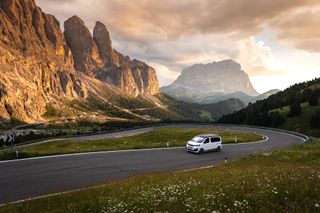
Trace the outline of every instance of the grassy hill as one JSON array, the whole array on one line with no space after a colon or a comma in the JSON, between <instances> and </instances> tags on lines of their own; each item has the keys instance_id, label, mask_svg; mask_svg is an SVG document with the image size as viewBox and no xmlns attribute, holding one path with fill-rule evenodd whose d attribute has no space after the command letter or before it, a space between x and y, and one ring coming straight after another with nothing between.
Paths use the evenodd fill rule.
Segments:
<instances>
[{"instance_id":1,"label":"grassy hill","mask_svg":"<svg viewBox=\"0 0 320 213\"><path fill-rule=\"evenodd\" d=\"M73 102L71 107L82 111L93 112L91 113L99 112L106 113L104 114L114 120L119 119L129 121L162 121L166 120L171 121L180 121L184 120L193 121L214 121L221 117L222 115L227 114L245 107L240 100L232 99L213 104L208 104L204 105L179 101L169 96L160 93L158 95L145 98L140 97L134 98L127 97L125 98L120 98L117 100L113 100L111 105L93 99L89 100L85 103ZM116 103L116 108L114 103Z\"/></svg>"},{"instance_id":2,"label":"grassy hill","mask_svg":"<svg viewBox=\"0 0 320 213\"><path fill-rule=\"evenodd\" d=\"M320 110L320 105L316 106L310 106L309 103L305 102L301 104L302 114L298 116L291 117L287 117L290 111L290 107L288 106L284 107L281 109L276 109L273 111L278 111L282 116L286 118L284 122L279 126L279 128L286 129L294 131L301 132L311 135L319 137L320 135L320 130L319 128L315 128L310 125L310 121L312 116L313 115L318 111Z\"/></svg>"},{"instance_id":3,"label":"grassy hill","mask_svg":"<svg viewBox=\"0 0 320 213\"><path fill-rule=\"evenodd\" d=\"M276 127L299 132L315 136L320 136L320 125L318 124L320 121L320 108L319 104L320 92L320 79L314 79L314 80L294 85L281 92L275 94L264 100L258 101L241 110L222 117L217 121L220 123L226 123L243 124Z\"/></svg>"},{"instance_id":4,"label":"grassy hill","mask_svg":"<svg viewBox=\"0 0 320 213\"><path fill-rule=\"evenodd\" d=\"M109 131L161 123L182 122L214 122L223 115L240 109L244 107L241 101L236 99L232 99L213 104L208 104L204 105L180 101L163 94L159 94L155 96L133 98L129 97L110 95L108 101L103 101L94 98L84 101L74 100L58 107L54 104L47 104L46 111L43 115L47 120L47 122L32 124L26 124L12 117L11 122L0 123L0 133L15 128L15 143L22 143L40 140L46 138L51 138L71 136L85 134L89 134L94 132ZM0 146L4 143L0 139Z\"/></svg>"}]
</instances>

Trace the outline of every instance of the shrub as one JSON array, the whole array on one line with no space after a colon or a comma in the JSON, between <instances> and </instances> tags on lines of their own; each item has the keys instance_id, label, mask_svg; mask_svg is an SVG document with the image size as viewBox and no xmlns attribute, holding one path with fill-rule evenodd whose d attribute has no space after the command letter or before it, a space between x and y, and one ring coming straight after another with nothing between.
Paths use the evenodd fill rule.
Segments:
<instances>
[{"instance_id":1,"label":"shrub","mask_svg":"<svg viewBox=\"0 0 320 213\"><path fill-rule=\"evenodd\" d=\"M293 117L298 116L302 113L301 108L301 106L299 102L296 102L290 105L290 109L289 113L287 117Z\"/></svg>"},{"instance_id":2,"label":"shrub","mask_svg":"<svg viewBox=\"0 0 320 213\"><path fill-rule=\"evenodd\" d=\"M271 119L271 126L274 127L279 127L285 120L286 119L282 116L281 115L278 111L274 111L276 112L272 112L270 115Z\"/></svg>"},{"instance_id":3,"label":"shrub","mask_svg":"<svg viewBox=\"0 0 320 213\"><path fill-rule=\"evenodd\" d=\"M45 107L46 111L43 115L43 117L47 118L56 117L60 116L60 114L57 109L54 108L51 104L47 104Z\"/></svg>"}]
</instances>

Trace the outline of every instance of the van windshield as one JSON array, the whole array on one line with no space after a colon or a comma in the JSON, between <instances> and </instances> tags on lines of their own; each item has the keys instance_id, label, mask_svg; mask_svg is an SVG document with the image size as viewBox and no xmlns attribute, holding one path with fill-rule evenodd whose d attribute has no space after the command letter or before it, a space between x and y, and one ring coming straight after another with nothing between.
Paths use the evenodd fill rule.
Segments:
<instances>
[{"instance_id":1,"label":"van windshield","mask_svg":"<svg viewBox=\"0 0 320 213\"><path fill-rule=\"evenodd\" d=\"M193 138L192 137L192 141L197 143L201 143L203 141L203 137L199 137L197 136Z\"/></svg>"}]
</instances>

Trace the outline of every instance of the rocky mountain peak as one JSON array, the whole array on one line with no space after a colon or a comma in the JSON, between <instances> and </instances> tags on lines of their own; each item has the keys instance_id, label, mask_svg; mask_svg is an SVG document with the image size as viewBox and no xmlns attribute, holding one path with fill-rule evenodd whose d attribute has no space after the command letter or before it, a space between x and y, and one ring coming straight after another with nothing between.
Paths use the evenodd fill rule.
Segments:
<instances>
[{"instance_id":1,"label":"rocky mountain peak","mask_svg":"<svg viewBox=\"0 0 320 213\"><path fill-rule=\"evenodd\" d=\"M232 60L223 60L225 61L214 62L207 64L197 64L190 67L184 69L182 73L172 85L180 85L192 88L193 87L197 88L197 90L205 92L214 92L231 93L240 91L249 95L253 96L258 94L253 87L251 83L247 74L241 69L241 65L236 62Z\"/></svg>"},{"instance_id":2,"label":"rocky mountain peak","mask_svg":"<svg viewBox=\"0 0 320 213\"><path fill-rule=\"evenodd\" d=\"M231 70L241 70L242 72L241 65L235 61L231 59L227 59L229 60L225 60L213 63L212 65L214 66L214 65L219 67L224 68Z\"/></svg>"},{"instance_id":3,"label":"rocky mountain peak","mask_svg":"<svg viewBox=\"0 0 320 213\"><path fill-rule=\"evenodd\" d=\"M102 68L103 66L102 60L101 60L97 45L95 43L89 30L86 26L83 20L76 16L74 16L65 21L64 26L65 29L64 34L67 43L71 50L73 54L74 64L74 68L79 71L89 73L93 72L97 68Z\"/></svg>"},{"instance_id":4,"label":"rocky mountain peak","mask_svg":"<svg viewBox=\"0 0 320 213\"><path fill-rule=\"evenodd\" d=\"M105 64L109 63L118 65L119 67L119 60L114 52L112 45L112 43L109 32L108 31L106 26L102 23L98 21L95 26L93 32L93 38L96 43L99 50L100 55L102 60Z\"/></svg>"},{"instance_id":5,"label":"rocky mountain peak","mask_svg":"<svg viewBox=\"0 0 320 213\"><path fill-rule=\"evenodd\" d=\"M54 16L43 13L41 9L37 7L34 0L2 0L0 10L0 25L1 33L0 44L6 45L21 53L30 57L37 55L38 60L41 56L41 61L51 61L48 63L54 63L61 68L69 68L73 67L73 62L70 51L66 44L64 37L60 29L60 25L58 21Z\"/></svg>"},{"instance_id":6,"label":"rocky mountain peak","mask_svg":"<svg viewBox=\"0 0 320 213\"><path fill-rule=\"evenodd\" d=\"M135 96L153 95L159 92L159 84L154 69L143 63L143 66L130 65L132 59L113 50L110 35L105 25L100 22L97 22L92 36L81 17L73 16L64 23L65 32L61 32L59 21L52 15L44 13L36 4L34 0L0 0L0 120L9 120L14 117L27 122L38 121L43 121L42 116L48 103L60 103L72 100L86 100L93 96L105 100L103 91L112 89L114 93Z\"/></svg>"},{"instance_id":7,"label":"rocky mountain peak","mask_svg":"<svg viewBox=\"0 0 320 213\"><path fill-rule=\"evenodd\" d=\"M229 60L225 60L216 62L215 61L211 63L205 64L195 64L191 66L184 69L183 72L195 72L196 69L199 73L208 73L213 72L211 73L218 72L245 72L241 69L241 65L233 60L231 59L227 59Z\"/></svg>"},{"instance_id":8,"label":"rocky mountain peak","mask_svg":"<svg viewBox=\"0 0 320 213\"><path fill-rule=\"evenodd\" d=\"M218 100L221 96L227 97L231 94L230 98L238 98L237 96L232 94L237 94L240 92L246 95L250 96L254 96L259 95L253 87L251 83L248 75L241 69L241 65L236 62L232 60L223 60L225 61L214 62L206 64L196 64L189 67L185 68L181 74L170 86L162 88L162 91L167 94L182 100L202 99L210 97L213 101L214 99Z\"/></svg>"}]
</instances>

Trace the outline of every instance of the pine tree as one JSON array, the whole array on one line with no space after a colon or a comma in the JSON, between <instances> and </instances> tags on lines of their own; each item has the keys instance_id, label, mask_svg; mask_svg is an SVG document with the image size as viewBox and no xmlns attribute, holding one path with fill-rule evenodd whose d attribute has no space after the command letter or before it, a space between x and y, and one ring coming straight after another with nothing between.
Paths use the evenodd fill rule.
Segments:
<instances>
[{"instance_id":1,"label":"pine tree","mask_svg":"<svg viewBox=\"0 0 320 213\"><path fill-rule=\"evenodd\" d=\"M312 106L318 106L319 105L319 101L317 95L313 93L310 97L309 100L309 105Z\"/></svg>"}]
</instances>

